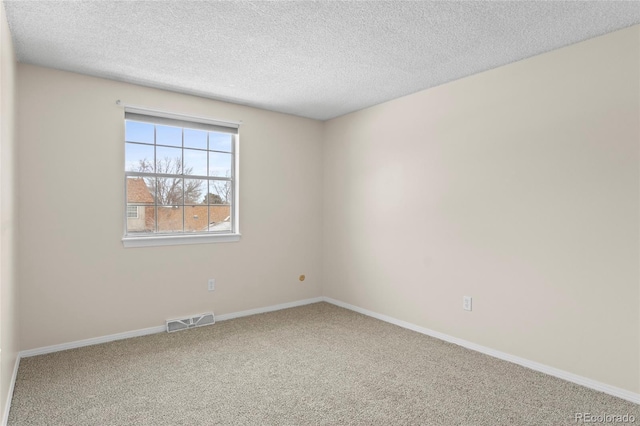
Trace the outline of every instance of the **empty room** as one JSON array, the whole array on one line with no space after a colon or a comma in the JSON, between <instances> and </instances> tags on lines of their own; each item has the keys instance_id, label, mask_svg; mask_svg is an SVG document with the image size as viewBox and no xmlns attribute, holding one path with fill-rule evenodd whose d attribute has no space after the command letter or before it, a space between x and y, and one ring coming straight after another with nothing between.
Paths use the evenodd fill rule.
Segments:
<instances>
[{"instance_id":1,"label":"empty room","mask_svg":"<svg viewBox=\"0 0 640 426\"><path fill-rule=\"evenodd\" d=\"M151 425L551 425L640 423L640 2L624 1L51 1L1 0L0 17L0 425Z\"/></svg>"}]
</instances>

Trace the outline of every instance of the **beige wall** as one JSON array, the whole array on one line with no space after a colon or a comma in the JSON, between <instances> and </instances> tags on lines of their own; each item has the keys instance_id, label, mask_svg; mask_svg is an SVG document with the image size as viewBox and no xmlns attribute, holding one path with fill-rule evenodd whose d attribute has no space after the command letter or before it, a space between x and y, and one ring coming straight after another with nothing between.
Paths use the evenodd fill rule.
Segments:
<instances>
[{"instance_id":1,"label":"beige wall","mask_svg":"<svg viewBox=\"0 0 640 426\"><path fill-rule=\"evenodd\" d=\"M20 293L20 346L23 350L161 325L165 319L212 310L218 315L320 296L321 204L321 123L317 121L148 88L32 66L18 64L18 158L20 234L19 251ZM123 109L114 103L119 99L128 104L212 118L243 121L240 131L240 229L243 235L241 242L126 249L122 246L124 211ZM216 292L207 292L207 278L216 278ZM301 273L309 277L302 283L297 280Z\"/></svg>"},{"instance_id":2,"label":"beige wall","mask_svg":"<svg viewBox=\"0 0 640 426\"><path fill-rule=\"evenodd\" d=\"M639 220L639 47L640 27L636 26L328 121L325 128L324 165L323 295L634 392L640 392ZM473 312L462 311L462 295L473 296Z\"/></svg>"},{"instance_id":3,"label":"beige wall","mask_svg":"<svg viewBox=\"0 0 640 426\"><path fill-rule=\"evenodd\" d=\"M15 72L16 64L11 37L4 12L4 5L0 3L0 351L0 419L2 419L18 351L16 309L15 249L16 222L14 197L15 179L15 135L14 124Z\"/></svg>"}]
</instances>

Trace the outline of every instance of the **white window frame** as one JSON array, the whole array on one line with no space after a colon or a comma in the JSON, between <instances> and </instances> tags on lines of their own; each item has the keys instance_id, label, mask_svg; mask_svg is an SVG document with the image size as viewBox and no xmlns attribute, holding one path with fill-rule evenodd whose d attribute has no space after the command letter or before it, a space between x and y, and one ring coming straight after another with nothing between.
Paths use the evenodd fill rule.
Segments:
<instances>
[{"instance_id":1,"label":"white window frame","mask_svg":"<svg viewBox=\"0 0 640 426\"><path fill-rule=\"evenodd\" d=\"M232 228L230 232L218 232L155 234L151 234L143 236L135 235L127 235L127 223L125 218L124 226L124 235L122 239L124 247L142 247L176 245L226 242L235 242L240 240L239 213L239 122L224 121L143 108L128 106L124 106L125 117L122 121L123 125L123 148L126 143L124 127L127 116L139 115L146 116L152 121L164 123L179 127L190 127L199 125L209 126L213 128L220 127L235 129L235 133L232 139L233 169L231 178L232 186L232 202L231 206ZM126 184L128 177L136 176L136 173L124 171L125 191L125 206L127 205ZM125 217L127 216L127 206L124 210Z\"/></svg>"}]
</instances>

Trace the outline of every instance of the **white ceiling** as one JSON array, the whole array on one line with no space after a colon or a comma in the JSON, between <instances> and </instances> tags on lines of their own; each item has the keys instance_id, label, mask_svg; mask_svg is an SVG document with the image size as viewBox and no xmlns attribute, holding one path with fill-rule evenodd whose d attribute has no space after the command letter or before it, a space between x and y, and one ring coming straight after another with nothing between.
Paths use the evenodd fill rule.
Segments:
<instances>
[{"instance_id":1,"label":"white ceiling","mask_svg":"<svg viewBox=\"0 0 640 426\"><path fill-rule=\"evenodd\" d=\"M411 93L635 24L640 23L640 2L602 2L560 1L531 2L333 1L262 1L32 1L4 0L6 12L19 62L49 67L170 90L323 120L338 116Z\"/></svg>"}]
</instances>

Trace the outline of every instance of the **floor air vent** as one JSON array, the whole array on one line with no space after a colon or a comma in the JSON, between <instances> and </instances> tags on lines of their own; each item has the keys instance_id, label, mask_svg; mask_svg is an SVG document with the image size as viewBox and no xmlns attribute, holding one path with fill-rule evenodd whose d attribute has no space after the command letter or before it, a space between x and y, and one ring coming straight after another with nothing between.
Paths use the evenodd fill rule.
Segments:
<instances>
[{"instance_id":1,"label":"floor air vent","mask_svg":"<svg viewBox=\"0 0 640 426\"><path fill-rule=\"evenodd\" d=\"M167 328L167 332L173 332L208 325L215 324L215 319L214 315L211 311L211 313L205 313L191 317L187 318L167 320L166 322Z\"/></svg>"}]
</instances>

